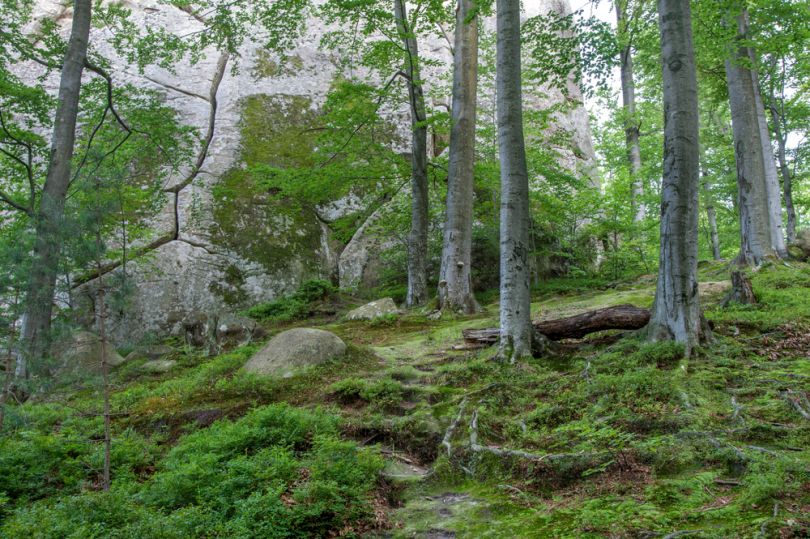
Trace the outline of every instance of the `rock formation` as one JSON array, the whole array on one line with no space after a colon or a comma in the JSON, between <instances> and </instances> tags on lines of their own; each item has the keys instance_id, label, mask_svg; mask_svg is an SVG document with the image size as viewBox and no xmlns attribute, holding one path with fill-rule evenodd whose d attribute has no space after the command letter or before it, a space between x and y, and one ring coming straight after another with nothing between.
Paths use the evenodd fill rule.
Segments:
<instances>
[{"instance_id":1,"label":"rock formation","mask_svg":"<svg viewBox=\"0 0 810 539\"><path fill-rule=\"evenodd\" d=\"M315 141L307 129L317 125L321 105L337 71L337 58L318 44L326 29L323 22L313 18L298 46L281 57L267 52L259 34L246 40L238 55L222 55L211 49L197 65L179 64L173 72L152 65L142 74L113 52L103 28L93 28L91 47L112 61L111 73L116 84L129 83L158 90L181 115L184 122L204 132L213 111L211 96L216 98L215 122L208 152L198 173L180 171L167 190L166 207L155 224L154 247L149 254L126 264L136 291L126 306L110 310L110 337L117 343L136 343L150 335L183 334L183 320L191 313L225 314L292 292L304 279L328 278L348 287L373 285L381 249L392 246L391 240L367 234L378 215L371 200L355 194L308 210L285 211L278 201L254 189L244 169L258 162L278 167L307 165ZM585 109L576 106L557 116L557 123L571 134L571 146L559 149L564 166L579 172L592 169L593 151ZM169 4L146 0L126 1L136 25L161 25L178 35L199 31L202 24L189 14ZM443 37L423 45L424 54L443 63L444 67L429 67L424 75L428 86L450 67L451 57ZM369 222L361 222L346 246L335 239L329 223L353 215L370 215ZM37 0L37 16L55 18L66 29L70 24L70 10L51 0ZM71 297L74 304L93 303L94 283L92 279L76 287ZM385 112L404 133L408 129L406 101L400 109ZM563 99L558 91L527 100L540 108ZM535 9L570 10L567 1L544 0ZM55 90L56 81L53 77L46 82ZM33 65L31 78L39 74Z\"/></svg>"}]
</instances>

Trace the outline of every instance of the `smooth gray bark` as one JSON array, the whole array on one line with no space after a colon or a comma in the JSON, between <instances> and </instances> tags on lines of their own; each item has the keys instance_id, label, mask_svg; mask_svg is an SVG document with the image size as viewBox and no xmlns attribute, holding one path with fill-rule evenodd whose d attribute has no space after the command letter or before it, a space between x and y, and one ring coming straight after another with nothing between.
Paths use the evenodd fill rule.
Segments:
<instances>
[{"instance_id":1,"label":"smooth gray bark","mask_svg":"<svg viewBox=\"0 0 810 539\"><path fill-rule=\"evenodd\" d=\"M636 114L636 106L632 51L632 46L628 43L621 47L619 52L620 60L620 73L624 114L624 126L628 161L632 186L633 221L637 223L644 219L646 212L646 207L643 201L644 189L640 170L642 166L639 139L639 126ZM627 19L627 0L615 0L615 6L617 25L617 30L622 42L627 41L628 26Z\"/></svg>"},{"instance_id":2,"label":"smooth gray bark","mask_svg":"<svg viewBox=\"0 0 810 539\"><path fill-rule=\"evenodd\" d=\"M762 147L766 192L769 217L769 229L772 247L778 256L782 258L788 258L782 215L781 192L770 136L757 69L751 68L751 74L759 131L760 143ZM752 66L756 66L756 56L753 48L747 47L748 53ZM748 33L747 11L741 17L745 25L744 29L746 37Z\"/></svg>"},{"instance_id":3,"label":"smooth gray bark","mask_svg":"<svg viewBox=\"0 0 810 539\"><path fill-rule=\"evenodd\" d=\"M472 0L459 0L456 12L456 26L454 43L453 94L452 100L446 214L438 292L439 308L469 314L479 309L472 290L471 265L472 225L473 215L477 88L478 42L478 24L477 17L468 20L474 9Z\"/></svg>"},{"instance_id":4,"label":"smooth gray bark","mask_svg":"<svg viewBox=\"0 0 810 539\"><path fill-rule=\"evenodd\" d=\"M17 367L17 374L24 377L26 373L26 361L37 361L46 355L49 338L53 302L62 241L60 228L63 219L65 202L70 180L71 162L73 155L82 75L86 60L92 9L91 0L75 0L71 33L63 64L51 145L50 160L36 221L36 237L33 262L26 301L26 309L22 334L24 352Z\"/></svg>"},{"instance_id":5,"label":"smooth gray bark","mask_svg":"<svg viewBox=\"0 0 810 539\"><path fill-rule=\"evenodd\" d=\"M501 172L500 235L500 356L513 362L523 357L531 356L534 332L530 318L529 215L529 188L523 129L522 110L520 9L520 0L497 0L496 92L497 124L499 152Z\"/></svg>"},{"instance_id":6,"label":"smooth gray bark","mask_svg":"<svg viewBox=\"0 0 810 539\"><path fill-rule=\"evenodd\" d=\"M780 172L782 177L784 202L787 218L786 234L788 243L794 242L796 238L796 213L792 193L792 176L787 162L786 153L786 136L784 136L781 124L781 117L773 104L770 108L774 132L777 143L777 154Z\"/></svg>"},{"instance_id":7,"label":"smooth gray bark","mask_svg":"<svg viewBox=\"0 0 810 539\"><path fill-rule=\"evenodd\" d=\"M697 273L698 241L699 144L698 123L698 97L689 0L658 0L658 8L663 70L664 130L664 153L661 198L660 249L658 278L650 322L647 327L647 335L650 340L673 340L683 344L688 355L699 342L701 326Z\"/></svg>"},{"instance_id":8,"label":"smooth gray bark","mask_svg":"<svg viewBox=\"0 0 810 539\"><path fill-rule=\"evenodd\" d=\"M750 59L747 47L736 45L725 63L731 113L737 175L741 244L739 259L740 264L760 264L766 257L777 256L772 243L768 198L765 177L765 165L755 95L755 88L751 70L746 67ZM738 39L744 39L743 21L738 17Z\"/></svg>"},{"instance_id":9,"label":"smooth gray bark","mask_svg":"<svg viewBox=\"0 0 810 539\"><path fill-rule=\"evenodd\" d=\"M427 299L427 262L428 216L427 143L427 132L425 104L419 69L419 56L416 38L409 24L404 0L394 0L394 12L399 36L405 49L405 71L408 81L408 90L411 113L412 139L412 162L411 185L412 190L411 215L411 227L408 239L408 285L406 299L406 305L413 306L424 303Z\"/></svg>"}]
</instances>

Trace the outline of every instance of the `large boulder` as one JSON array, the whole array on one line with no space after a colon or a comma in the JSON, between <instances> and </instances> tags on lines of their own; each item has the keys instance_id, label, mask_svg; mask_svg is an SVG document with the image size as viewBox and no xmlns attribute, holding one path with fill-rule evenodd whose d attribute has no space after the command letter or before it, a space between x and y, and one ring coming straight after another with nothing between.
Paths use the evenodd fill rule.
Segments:
<instances>
[{"instance_id":1,"label":"large boulder","mask_svg":"<svg viewBox=\"0 0 810 539\"><path fill-rule=\"evenodd\" d=\"M346 319L351 321L356 320L373 320L385 316L399 314L399 310L391 297L374 301L350 311L346 316Z\"/></svg>"},{"instance_id":2,"label":"large boulder","mask_svg":"<svg viewBox=\"0 0 810 539\"><path fill-rule=\"evenodd\" d=\"M244 365L244 371L251 373L280 377L290 377L302 368L320 364L344 356L346 351L346 344L337 336L327 331L310 328L297 328L282 332L274 337Z\"/></svg>"},{"instance_id":3,"label":"large boulder","mask_svg":"<svg viewBox=\"0 0 810 539\"><path fill-rule=\"evenodd\" d=\"M102 344L99 336L89 331L77 331L63 338L59 339L53 344L51 352L57 363L57 368L75 371L77 370L98 373L102 373ZM104 356L109 367L115 367L125 362L124 358L119 354L111 343L107 342L104 347Z\"/></svg>"}]
</instances>

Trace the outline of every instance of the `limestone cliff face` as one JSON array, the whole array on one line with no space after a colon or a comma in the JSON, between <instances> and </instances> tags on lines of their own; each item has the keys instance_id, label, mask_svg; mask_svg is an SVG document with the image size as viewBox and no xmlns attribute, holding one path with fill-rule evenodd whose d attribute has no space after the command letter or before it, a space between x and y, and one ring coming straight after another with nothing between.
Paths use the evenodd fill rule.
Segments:
<instances>
[{"instance_id":1,"label":"limestone cliff face","mask_svg":"<svg viewBox=\"0 0 810 539\"><path fill-rule=\"evenodd\" d=\"M369 201L353 195L308 211L289 211L252 187L244 168L259 161L281 167L307 165L314 139L304 133L317 122L318 113L336 73L337 57L319 48L319 41L326 29L321 21L313 19L298 46L280 58L264 50L260 33L245 42L237 56L230 56L223 70L223 57L215 50L205 51L205 58L194 65L180 64L173 72L150 66L143 75L113 53L104 29L93 29L90 46L112 61L112 76L117 83L129 82L160 91L186 122L204 133L210 119L212 82L221 75L216 94L217 107L212 141L199 175L178 193L176 209L172 195L167 193L167 207L155 224L156 236L178 234L148 255L127 265L137 288L128 307L112 313L112 332L116 342L137 342L150 334L161 335L179 332L183 318L193 311L229 312L288 293L308 278L340 279L342 286L360 286L373 266L385 241L368 237L362 225L346 246L334 240L328 222L359 211L378 219ZM593 154L586 112L580 107L556 116L559 127L571 133L571 146L559 149L564 166L573 170L592 170ZM136 23L163 26L179 36L200 30L201 24L185 11L151 0L127 0ZM425 75L427 86L450 70L452 59L443 37L421 43L421 54L440 60L443 67L433 67ZM66 30L70 26L70 10L52 0L38 0L38 15L57 19ZM401 109L385 112L404 135L409 128L406 102ZM545 0L534 4L534 10L569 10L567 0ZM557 93L527 98L527 103L542 108L563 98ZM92 281L75 292L74 301L79 302L92 296ZM190 171L179 171L173 185L180 185ZM49 80L55 92L58 80Z\"/></svg>"}]
</instances>

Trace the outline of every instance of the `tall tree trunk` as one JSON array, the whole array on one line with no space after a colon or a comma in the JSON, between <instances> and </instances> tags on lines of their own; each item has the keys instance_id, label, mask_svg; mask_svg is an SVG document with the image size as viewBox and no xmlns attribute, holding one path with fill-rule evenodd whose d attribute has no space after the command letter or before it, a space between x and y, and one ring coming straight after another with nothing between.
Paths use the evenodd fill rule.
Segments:
<instances>
[{"instance_id":1,"label":"tall tree trunk","mask_svg":"<svg viewBox=\"0 0 810 539\"><path fill-rule=\"evenodd\" d=\"M530 272L528 260L529 250L529 189L523 130L522 109L520 13L520 0L497 0L496 92L497 96L497 123L501 177L500 232L500 354L502 358L512 361L531 355L534 332L530 316Z\"/></svg>"},{"instance_id":2,"label":"tall tree trunk","mask_svg":"<svg viewBox=\"0 0 810 539\"><path fill-rule=\"evenodd\" d=\"M781 194L778 175L774 158L773 148L770 139L770 134L760 87L758 71L756 70L757 60L754 48L748 47L747 49L752 68L751 75L759 132L760 143L762 147L764 172L769 218L769 229L772 247L779 257L784 258L788 256L785 240L785 234L782 215ZM744 36L748 37L748 14L745 10L741 16L744 26Z\"/></svg>"},{"instance_id":3,"label":"tall tree trunk","mask_svg":"<svg viewBox=\"0 0 810 539\"><path fill-rule=\"evenodd\" d=\"M784 200L787 217L787 224L786 231L788 244L796 240L796 214L792 196L792 176L787 162L786 153L786 136L783 131L782 126L782 118L776 106L776 99L771 88L769 108L772 120L774 133L777 143L777 155L779 163L779 167L782 178Z\"/></svg>"},{"instance_id":4,"label":"tall tree trunk","mask_svg":"<svg viewBox=\"0 0 810 539\"><path fill-rule=\"evenodd\" d=\"M767 192L765 180L765 166L751 70L746 67L750 60L747 49L742 46L736 46L725 62L736 160L741 242L739 262L743 264L758 264L767 257L777 255L772 246ZM737 17L738 39L744 39L744 27L742 19Z\"/></svg>"},{"instance_id":5,"label":"tall tree trunk","mask_svg":"<svg viewBox=\"0 0 810 539\"><path fill-rule=\"evenodd\" d=\"M405 69L408 79L408 89L411 114L412 136L412 172L411 177L412 199L411 211L412 219L408 242L408 286L406 300L408 307L424 303L427 299L427 262L428 218L427 139L426 110L420 74L417 40L408 20L404 0L394 0L394 11L398 32L406 52Z\"/></svg>"},{"instance_id":6,"label":"tall tree trunk","mask_svg":"<svg viewBox=\"0 0 810 539\"><path fill-rule=\"evenodd\" d=\"M701 324L697 278L699 161L698 104L697 85L692 37L690 0L658 0L658 6L663 66L664 134L664 150L660 234L659 270L655 297L647 333L649 340L673 340L683 344L688 355L699 342Z\"/></svg>"},{"instance_id":7,"label":"tall tree trunk","mask_svg":"<svg viewBox=\"0 0 810 539\"><path fill-rule=\"evenodd\" d=\"M474 9L473 0L459 0L456 12L456 26L454 44L453 91L449 156L447 205L438 293L440 308L467 314L477 311L479 307L473 294L471 276L471 257L474 179L477 91L478 33L477 17L468 20Z\"/></svg>"},{"instance_id":8,"label":"tall tree trunk","mask_svg":"<svg viewBox=\"0 0 810 539\"><path fill-rule=\"evenodd\" d=\"M628 161L632 185L632 204L634 209L633 220L636 224L644 219L646 212L646 208L643 201L644 189L641 174L641 159L639 139L639 125L636 110L632 50L628 37L627 8L628 0L615 0L615 7L617 22L617 30L620 40L623 44L620 50L620 69L624 116L624 124Z\"/></svg>"},{"instance_id":9,"label":"tall tree trunk","mask_svg":"<svg viewBox=\"0 0 810 539\"><path fill-rule=\"evenodd\" d=\"M62 241L60 229L64 214L64 206L70 180L71 162L73 156L82 74L85 65L89 36L92 4L90 0L75 0L71 33L63 65L51 146L50 161L37 216L34 256L26 301L26 308L22 338L24 350L18 361L17 374L26 377L27 361L38 361L46 354L49 338L52 309Z\"/></svg>"}]
</instances>

